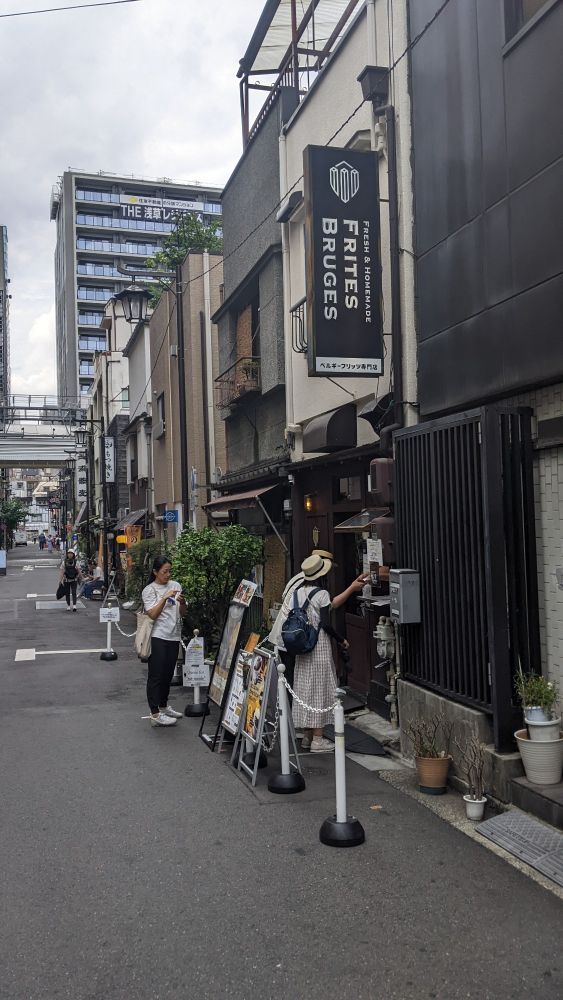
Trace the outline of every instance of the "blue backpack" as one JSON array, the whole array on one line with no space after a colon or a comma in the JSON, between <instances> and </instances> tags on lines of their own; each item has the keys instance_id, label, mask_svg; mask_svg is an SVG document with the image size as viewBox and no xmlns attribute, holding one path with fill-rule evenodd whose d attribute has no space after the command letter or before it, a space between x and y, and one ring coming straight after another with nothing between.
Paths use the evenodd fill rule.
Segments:
<instances>
[{"instance_id":1,"label":"blue backpack","mask_svg":"<svg viewBox=\"0 0 563 1000\"><path fill-rule=\"evenodd\" d=\"M307 617L307 609L312 597L323 588L318 587L313 589L306 599L301 608L299 604L298 592L300 588L295 589L293 600L293 606L283 624L281 632L282 639L285 649L289 654L296 655L306 654L312 651L317 643L319 630L310 623Z\"/></svg>"}]
</instances>

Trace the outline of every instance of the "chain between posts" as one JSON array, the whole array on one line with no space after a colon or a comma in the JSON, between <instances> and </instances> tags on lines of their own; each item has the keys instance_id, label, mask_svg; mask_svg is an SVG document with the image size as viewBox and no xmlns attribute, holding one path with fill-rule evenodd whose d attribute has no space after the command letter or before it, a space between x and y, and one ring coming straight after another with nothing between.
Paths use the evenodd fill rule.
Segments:
<instances>
[{"instance_id":1,"label":"chain between posts","mask_svg":"<svg viewBox=\"0 0 563 1000\"><path fill-rule=\"evenodd\" d=\"M302 707L315 714L321 714L327 712L333 712L338 704L338 700L330 706L325 708L318 708L310 706L297 696L283 675L282 680L287 690L291 695L294 701L295 701Z\"/></svg>"}]
</instances>

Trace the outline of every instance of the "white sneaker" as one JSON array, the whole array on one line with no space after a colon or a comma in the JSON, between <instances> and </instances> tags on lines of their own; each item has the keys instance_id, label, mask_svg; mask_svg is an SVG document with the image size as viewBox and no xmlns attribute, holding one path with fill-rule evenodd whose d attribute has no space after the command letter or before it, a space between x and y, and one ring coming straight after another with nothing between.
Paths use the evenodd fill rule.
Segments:
<instances>
[{"instance_id":1,"label":"white sneaker","mask_svg":"<svg viewBox=\"0 0 563 1000\"><path fill-rule=\"evenodd\" d=\"M301 749L304 750L310 750L312 741L310 737L303 736L302 740L301 741Z\"/></svg>"},{"instance_id":2,"label":"white sneaker","mask_svg":"<svg viewBox=\"0 0 563 1000\"><path fill-rule=\"evenodd\" d=\"M176 718L172 718L168 716L163 712L159 712L157 716L152 716L151 714L150 720L151 726L168 726L175 725L177 721Z\"/></svg>"},{"instance_id":3,"label":"white sneaker","mask_svg":"<svg viewBox=\"0 0 563 1000\"><path fill-rule=\"evenodd\" d=\"M77 610L77 608L75 604L72 608L73 612L76 612Z\"/></svg>"},{"instance_id":4,"label":"white sneaker","mask_svg":"<svg viewBox=\"0 0 563 1000\"><path fill-rule=\"evenodd\" d=\"M67 611L71 612L69 611L71 611L71 606L69 605L67 605Z\"/></svg>"},{"instance_id":5,"label":"white sneaker","mask_svg":"<svg viewBox=\"0 0 563 1000\"><path fill-rule=\"evenodd\" d=\"M334 743L324 738L319 739L313 739L310 748L310 753L328 753L334 751Z\"/></svg>"},{"instance_id":6,"label":"white sneaker","mask_svg":"<svg viewBox=\"0 0 563 1000\"><path fill-rule=\"evenodd\" d=\"M183 713L174 710L169 704L165 709L161 709L161 713L169 717L174 719L178 719L183 717Z\"/></svg>"}]
</instances>

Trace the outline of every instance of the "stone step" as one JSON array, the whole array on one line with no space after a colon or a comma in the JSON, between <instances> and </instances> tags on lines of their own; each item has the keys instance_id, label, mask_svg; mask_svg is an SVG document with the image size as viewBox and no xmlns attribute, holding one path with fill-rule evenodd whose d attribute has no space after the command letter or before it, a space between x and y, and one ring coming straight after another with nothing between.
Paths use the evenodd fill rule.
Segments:
<instances>
[{"instance_id":1,"label":"stone step","mask_svg":"<svg viewBox=\"0 0 563 1000\"><path fill-rule=\"evenodd\" d=\"M563 831L563 782L556 785L544 786L533 784L525 777L518 777L511 780L512 803L522 810L531 814L557 828Z\"/></svg>"}]
</instances>

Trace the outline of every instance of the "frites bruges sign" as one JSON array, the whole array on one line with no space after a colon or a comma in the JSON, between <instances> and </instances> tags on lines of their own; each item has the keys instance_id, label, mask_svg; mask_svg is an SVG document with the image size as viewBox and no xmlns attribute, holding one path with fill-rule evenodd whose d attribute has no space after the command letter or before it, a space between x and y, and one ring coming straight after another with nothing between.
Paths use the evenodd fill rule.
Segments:
<instances>
[{"instance_id":1,"label":"frites bruges sign","mask_svg":"<svg viewBox=\"0 0 563 1000\"><path fill-rule=\"evenodd\" d=\"M378 167L376 154L335 148L308 146L304 151L305 206L306 212L307 317L309 376L359 377L383 374L383 345L380 298L379 215Z\"/></svg>"}]
</instances>

